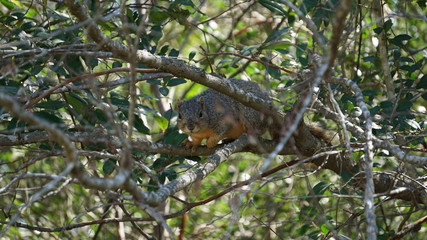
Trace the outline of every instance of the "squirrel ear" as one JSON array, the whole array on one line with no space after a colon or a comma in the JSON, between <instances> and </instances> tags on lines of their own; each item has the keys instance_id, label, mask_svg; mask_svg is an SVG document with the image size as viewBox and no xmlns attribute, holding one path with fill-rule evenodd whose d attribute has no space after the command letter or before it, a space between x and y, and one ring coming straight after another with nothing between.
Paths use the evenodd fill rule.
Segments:
<instances>
[{"instance_id":1,"label":"squirrel ear","mask_svg":"<svg viewBox=\"0 0 427 240\"><path fill-rule=\"evenodd\" d=\"M178 100L175 104L174 109L177 110L181 107L182 103L182 100Z\"/></svg>"},{"instance_id":2,"label":"squirrel ear","mask_svg":"<svg viewBox=\"0 0 427 240\"><path fill-rule=\"evenodd\" d=\"M199 97L198 100L197 100L200 105L203 105L204 103L204 97Z\"/></svg>"}]
</instances>

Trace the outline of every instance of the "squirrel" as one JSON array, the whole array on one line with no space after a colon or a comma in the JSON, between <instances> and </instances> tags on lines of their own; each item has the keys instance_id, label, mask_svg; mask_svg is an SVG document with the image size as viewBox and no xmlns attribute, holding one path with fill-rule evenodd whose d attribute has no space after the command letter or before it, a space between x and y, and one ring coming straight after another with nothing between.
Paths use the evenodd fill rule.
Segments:
<instances>
[{"instance_id":1,"label":"squirrel","mask_svg":"<svg viewBox=\"0 0 427 240\"><path fill-rule=\"evenodd\" d=\"M188 147L192 147L192 151L199 146L204 139L206 139L206 147L213 148L222 140L226 141L236 139L245 133L252 135L259 136L266 132L268 125L268 119L261 113L251 108L246 106L230 97L212 89L207 90L196 96L188 100L177 103L176 107L178 114L178 128L185 133L191 138L184 141L184 145ZM249 92L260 98L270 101L268 93L262 90L256 83L237 79L233 79L232 82L245 92Z\"/></svg>"}]
</instances>

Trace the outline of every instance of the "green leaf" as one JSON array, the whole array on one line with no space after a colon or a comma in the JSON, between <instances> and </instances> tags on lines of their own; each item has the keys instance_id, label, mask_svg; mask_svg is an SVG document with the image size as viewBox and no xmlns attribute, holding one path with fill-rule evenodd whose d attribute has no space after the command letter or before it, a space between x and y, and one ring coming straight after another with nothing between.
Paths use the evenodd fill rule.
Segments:
<instances>
[{"instance_id":1,"label":"green leaf","mask_svg":"<svg viewBox=\"0 0 427 240\"><path fill-rule=\"evenodd\" d=\"M21 85L19 82L15 81L11 81L2 79L1 81L0 79L0 92L9 93L7 94L15 95L17 94L21 86Z\"/></svg>"},{"instance_id":2,"label":"green leaf","mask_svg":"<svg viewBox=\"0 0 427 240\"><path fill-rule=\"evenodd\" d=\"M373 31L377 34L379 35L383 30L383 28L381 27L376 27L378 28L374 28Z\"/></svg>"},{"instance_id":3,"label":"green leaf","mask_svg":"<svg viewBox=\"0 0 427 240\"><path fill-rule=\"evenodd\" d=\"M169 47L170 46L166 45L162 47L159 52L158 55L163 56L165 56L169 49Z\"/></svg>"},{"instance_id":4,"label":"green leaf","mask_svg":"<svg viewBox=\"0 0 427 240\"><path fill-rule=\"evenodd\" d=\"M52 110L56 110L62 108L66 106L66 103L64 101L60 101L51 100L43 102L42 102L35 105L34 107L47 109Z\"/></svg>"},{"instance_id":5,"label":"green leaf","mask_svg":"<svg viewBox=\"0 0 427 240\"><path fill-rule=\"evenodd\" d=\"M304 225L300 227L297 231L300 236L301 234L301 236L306 234L308 230L312 228L311 225L307 224L304 224Z\"/></svg>"},{"instance_id":6,"label":"green leaf","mask_svg":"<svg viewBox=\"0 0 427 240\"><path fill-rule=\"evenodd\" d=\"M146 174L139 169L134 169L131 174L130 177L130 178L136 182L141 184L143 182L142 180L145 175Z\"/></svg>"},{"instance_id":7,"label":"green leaf","mask_svg":"<svg viewBox=\"0 0 427 240\"><path fill-rule=\"evenodd\" d=\"M167 83L167 86L171 87L174 86L180 85L185 83L188 82L184 79L180 78L174 78L170 79Z\"/></svg>"},{"instance_id":8,"label":"green leaf","mask_svg":"<svg viewBox=\"0 0 427 240\"><path fill-rule=\"evenodd\" d=\"M109 160L105 161L102 168L104 175L108 175L112 174L116 167L116 160L112 159L107 159Z\"/></svg>"},{"instance_id":9,"label":"green leaf","mask_svg":"<svg viewBox=\"0 0 427 240\"><path fill-rule=\"evenodd\" d=\"M22 30L26 31L34 27L35 26L36 26L34 22L27 22L23 24L22 23L21 28Z\"/></svg>"},{"instance_id":10,"label":"green leaf","mask_svg":"<svg viewBox=\"0 0 427 240\"><path fill-rule=\"evenodd\" d=\"M352 179L353 177L353 175L348 171L342 171L341 175L342 181L346 183Z\"/></svg>"},{"instance_id":11,"label":"green leaf","mask_svg":"<svg viewBox=\"0 0 427 240\"><path fill-rule=\"evenodd\" d=\"M427 74L424 74L424 75L420 80L416 86L417 90L418 89L422 88L427 89Z\"/></svg>"},{"instance_id":12,"label":"green leaf","mask_svg":"<svg viewBox=\"0 0 427 240\"><path fill-rule=\"evenodd\" d=\"M169 92L169 89L166 87L161 87L160 86L159 91L163 96L167 96Z\"/></svg>"},{"instance_id":13,"label":"green leaf","mask_svg":"<svg viewBox=\"0 0 427 240\"><path fill-rule=\"evenodd\" d=\"M417 122L413 119L407 119L405 120L406 124L407 124L412 128L417 130L421 129L421 127L418 122Z\"/></svg>"},{"instance_id":14,"label":"green leaf","mask_svg":"<svg viewBox=\"0 0 427 240\"><path fill-rule=\"evenodd\" d=\"M307 66L308 62L308 60L306 56L303 56L307 48L308 44L309 43L305 42L297 45L296 52L297 57L300 62L304 67Z\"/></svg>"},{"instance_id":15,"label":"green leaf","mask_svg":"<svg viewBox=\"0 0 427 240\"><path fill-rule=\"evenodd\" d=\"M72 108L82 115L84 115L87 108L88 103L82 98L79 96L73 93L65 93L66 98L65 98L68 103L72 106Z\"/></svg>"},{"instance_id":16,"label":"green leaf","mask_svg":"<svg viewBox=\"0 0 427 240\"><path fill-rule=\"evenodd\" d=\"M281 74L280 70L275 68L267 67L266 66L267 71L271 77L274 77L272 78L280 80Z\"/></svg>"},{"instance_id":17,"label":"green leaf","mask_svg":"<svg viewBox=\"0 0 427 240\"><path fill-rule=\"evenodd\" d=\"M290 51L285 49L273 49L276 51L282 54L289 54ZM283 64L282 65L283 67Z\"/></svg>"},{"instance_id":18,"label":"green leaf","mask_svg":"<svg viewBox=\"0 0 427 240\"><path fill-rule=\"evenodd\" d=\"M393 52L393 57L395 61L396 59L396 61L400 59L401 55L401 51L399 49L395 49Z\"/></svg>"},{"instance_id":19,"label":"green leaf","mask_svg":"<svg viewBox=\"0 0 427 240\"><path fill-rule=\"evenodd\" d=\"M165 134L163 141L163 143L168 144L174 145L178 145L188 137L186 134L179 133L178 128L175 127L175 128L168 129L168 130Z\"/></svg>"},{"instance_id":20,"label":"green leaf","mask_svg":"<svg viewBox=\"0 0 427 240\"><path fill-rule=\"evenodd\" d=\"M173 158L174 160L174 162L179 162L179 164L173 164L169 167L172 169L176 169L180 170L185 169L189 169L194 167L195 166L191 164L187 164L183 163L186 158L182 156L177 156Z\"/></svg>"},{"instance_id":21,"label":"green leaf","mask_svg":"<svg viewBox=\"0 0 427 240\"><path fill-rule=\"evenodd\" d=\"M81 59L79 56L67 55L66 54L65 61L64 59L65 64L69 69L73 69L74 76L79 74L85 72L85 68L82 64Z\"/></svg>"},{"instance_id":22,"label":"green leaf","mask_svg":"<svg viewBox=\"0 0 427 240\"><path fill-rule=\"evenodd\" d=\"M94 58L90 58L88 62L90 66L92 69L99 65L99 63L98 59Z\"/></svg>"},{"instance_id":23,"label":"green leaf","mask_svg":"<svg viewBox=\"0 0 427 240\"><path fill-rule=\"evenodd\" d=\"M157 23L162 23L169 18L169 14L166 12L157 7L153 7L152 9L151 7L150 16L149 14L150 21Z\"/></svg>"},{"instance_id":24,"label":"green leaf","mask_svg":"<svg viewBox=\"0 0 427 240\"><path fill-rule=\"evenodd\" d=\"M405 47L404 46L404 41L410 40L412 37L406 34L403 34L399 35L391 39L389 39L389 42L401 48Z\"/></svg>"},{"instance_id":25,"label":"green leaf","mask_svg":"<svg viewBox=\"0 0 427 240\"><path fill-rule=\"evenodd\" d=\"M282 38L283 35L289 31L290 27L286 27L281 29L276 30L269 34L266 40L265 39L265 43L272 42L270 41L275 41Z\"/></svg>"},{"instance_id":26,"label":"green leaf","mask_svg":"<svg viewBox=\"0 0 427 240\"><path fill-rule=\"evenodd\" d=\"M112 65L112 68L118 68L122 67L123 63L122 65L122 62L114 61Z\"/></svg>"},{"instance_id":27,"label":"green leaf","mask_svg":"<svg viewBox=\"0 0 427 240\"><path fill-rule=\"evenodd\" d=\"M322 8L318 8L312 13L314 13L313 20L318 27L320 28L322 23L327 27L329 25L329 21L330 11L327 10Z\"/></svg>"},{"instance_id":28,"label":"green leaf","mask_svg":"<svg viewBox=\"0 0 427 240\"><path fill-rule=\"evenodd\" d=\"M21 12L15 12L10 15L10 16L17 20L23 19L25 18L25 14Z\"/></svg>"},{"instance_id":29,"label":"green leaf","mask_svg":"<svg viewBox=\"0 0 427 240\"><path fill-rule=\"evenodd\" d=\"M392 38L398 41L402 41L409 40L412 38L410 35L406 34L401 34L399 35L398 35L394 38Z\"/></svg>"},{"instance_id":30,"label":"green leaf","mask_svg":"<svg viewBox=\"0 0 427 240\"><path fill-rule=\"evenodd\" d=\"M318 2L318 0L303 0L303 1L302 5L300 9L303 13L307 13L309 12L317 6Z\"/></svg>"},{"instance_id":31,"label":"green leaf","mask_svg":"<svg viewBox=\"0 0 427 240\"><path fill-rule=\"evenodd\" d=\"M366 62L373 62L379 59L377 56L369 56L367 57L363 57L362 60Z\"/></svg>"},{"instance_id":32,"label":"green leaf","mask_svg":"<svg viewBox=\"0 0 427 240\"><path fill-rule=\"evenodd\" d=\"M159 113L157 111L152 109L152 108L149 107L144 105L139 105L138 103L137 107L140 108L142 108L144 111L143 115L144 113L145 115L145 111L146 112L150 113L156 115Z\"/></svg>"},{"instance_id":33,"label":"green leaf","mask_svg":"<svg viewBox=\"0 0 427 240\"><path fill-rule=\"evenodd\" d=\"M426 4L427 6L426 2L427 2L426 0L418 0L417 3L419 7L423 10L427 9L426 8Z\"/></svg>"},{"instance_id":34,"label":"green leaf","mask_svg":"<svg viewBox=\"0 0 427 240\"><path fill-rule=\"evenodd\" d=\"M422 61L421 61L419 62L418 62L412 65L405 65L401 66L401 69L406 71L410 74L418 70L422 67Z\"/></svg>"},{"instance_id":35,"label":"green leaf","mask_svg":"<svg viewBox=\"0 0 427 240\"><path fill-rule=\"evenodd\" d=\"M40 149L45 150L59 150L61 149L61 145L60 145L56 142L42 142L39 147Z\"/></svg>"},{"instance_id":36,"label":"green leaf","mask_svg":"<svg viewBox=\"0 0 427 240\"><path fill-rule=\"evenodd\" d=\"M320 231L324 234L328 234L330 231L328 227L327 228L327 224L322 224L320 229L322 230Z\"/></svg>"},{"instance_id":37,"label":"green leaf","mask_svg":"<svg viewBox=\"0 0 427 240\"><path fill-rule=\"evenodd\" d=\"M332 184L333 183L322 181L320 182L313 187L313 192L317 195L323 195L325 191L329 190L328 189Z\"/></svg>"},{"instance_id":38,"label":"green leaf","mask_svg":"<svg viewBox=\"0 0 427 240\"><path fill-rule=\"evenodd\" d=\"M315 218L318 212L318 211L315 207L309 206L303 206L300 211L299 213L299 217L300 219L311 218Z\"/></svg>"},{"instance_id":39,"label":"green leaf","mask_svg":"<svg viewBox=\"0 0 427 240\"><path fill-rule=\"evenodd\" d=\"M264 49L281 50L286 49L294 45L290 42L286 40L282 41L278 41L269 43L264 46Z\"/></svg>"},{"instance_id":40,"label":"green leaf","mask_svg":"<svg viewBox=\"0 0 427 240\"><path fill-rule=\"evenodd\" d=\"M196 52L195 51L191 51L189 55L189 59L190 61L193 60L196 54Z\"/></svg>"},{"instance_id":41,"label":"green leaf","mask_svg":"<svg viewBox=\"0 0 427 240\"><path fill-rule=\"evenodd\" d=\"M30 71L30 74L34 76L39 74L43 69L44 65L43 67L43 64L37 64L33 65Z\"/></svg>"},{"instance_id":42,"label":"green leaf","mask_svg":"<svg viewBox=\"0 0 427 240\"><path fill-rule=\"evenodd\" d=\"M412 58L406 57L400 57L400 59L398 59L402 62L405 62L414 63L414 60Z\"/></svg>"},{"instance_id":43,"label":"green leaf","mask_svg":"<svg viewBox=\"0 0 427 240\"><path fill-rule=\"evenodd\" d=\"M161 158L157 158L153 163L151 167L152 168L156 171L158 171L163 168L167 166L170 162L169 160L163 157L159 157Z\"/></svg>"},{"instance_id":44,"label":"green leaf","mask_svg":"<svg viewBox=\"0 0 427 240\"><path fill-rule=\"evenodd\" d=\"M171 119L172 117L177 115L178 114L174 111L172 110L174 109L169 109L163 113L162 116L167 119Z\"/></svg>"},{"instance_id":45,"label":"green leaf","mask_svg":"<svg viewBox=\"0 0 427 240\"><path fill-rule=\"evenodd\" d=\"M179 55L179 51L175 49L171 49L170 53L169 51L169 56L172 57L178 57Z\"/></svg>"},{"instance_id":46,"label":"green leaf","mask_svg":"<svg viewBox=\"0 0 427 240\"><path fill-rule=\"evenodd\" d=\"M153 26L150 31L149 36L152 41L156 43L162 38L163 34L163 30L161 26Z\"/></svg>"},{"instance_id":47,"label":"green leaf","mask_svg":"<svg viewBox=\"0 0 427 240\"><path fill-rule=\"evenodd\" d=\"M39 112L34 112L34 113L36 116L46 120L49 122L54 123L60 124L64 124L64 122L58 117L53 114L50 113L46 111L37 111Z\"/></svg>"},{"instance_id":48,"label":"green leaf","mask_svg":"<svg viewBox=\"0 0 427 240\"><path fill-rule=\"evenodd\" d=\"M383 112L387 114L391 114L393 106L393 102L389 101L384 101L380 103L380 107Z\"/></svg>"},{"instance_id":49,"label":"green leaf","mask_svg":"<svg viewBox=\"0 0 427 240\"><path fill-rule=\"evenodd\" d=\"M138 131L139 132L145 134L150 134L150 129L146 127L143 121L138 115L134 115L134 126Z\"/></svg>"},{"instance_id":50,"label":"green leaf","mask_svg":"<svg viewBox=\"0 0 427 240\"><path fill-rule=\"evenodd\" d=\"M151 79L147 80L147 83L155 85L161 85L162 84L161 80L157 79Z\"/></svg>"},{"instance_id":51,"label":"green leaf","mask_svg":"<svg viewBox=\"0 0 427 240\"><path fill-rule=\"evenodd\" d=\"M409 88L413 86L414 82L414 80L410 79L405 79L403 82L403 84L404 86Z\"/></svg>"},{"instance_id":52,"label":"green leaf","mask_svg":"<svg viewBox=\"0 0 427 240\"><path fill-rule=\"evenodd\" d=\"M13 130L17 128L24 128L26 125L26 123L16 118L12 118L8 123L7 126L7 130Z\"/></svg>"},{"instance_id":53,"label":"green leaf","mask_svg":"<svg viewBox=\"0 0 427 240\"><path fill-rule=\"evenodd\" d=\"M272 0L259 0L258 2L263 6L269 10L273 13L278 14L284 16L288 15L287 14L287 12L283 9L281 5L276 2Z\"/></svg>"},{"instance_id":54,"label":"green leaf","mask_svg":"<svg viewBox=\"0 0 427 240\"><path fill-rule=\"evenodd\" d=\"M390 19L388 20L384 23L383 27L386 33L387 32L391 29L391 28L393 24L392 20Z\"/></svg>"},{"instance_id":55,"label":"green leaf","mask_svg":"<svg viewBox=\"0 0 427 240\"><path fill-rule=\"evenodd\" d=\"M364 96L370 98L368 99L372 101L375 97L376 97L382 93L375 89L369 89L367 90L362 91L362 92Z\"/></svg>"},{"instance_id":56,"label":"green leaf","mask_svg":"<svg viewBox=\"0 0 427 240\"><path fill-rule=\"evenodd\" d=\"M12 2L5 0L0 0L0 3L4 5L7 9L12 10L14 8L14 4Z\"/></svg>"},{"instance_id":57,"label":"green leaf","mask_svg":"<svg viewBox=\"0 0 427 240\"><path fill-rule=\"evenodd\" d=\"M194 8L195 5L194 4L191 0L176 0L171 3L171 7L175 7L177 5L181 5L188 6Z\"/></svg>"},{"instance_id":58,"label":"green leaf","mask_svg":"<svg viewBox=\"0 0 427 240\"><path fill-rule=\"evenodd\" d=\"M110 92L111 97L110 98L111 103L116 106L121 110L125 110L128 109L130 103L129 102L129 101L122 96L113 92Z\"/></svg>"},{"instance_id":59,"label":"green leaf","mask_svg":"<svg viewBox=\"0 0 427 240\"><path fill-rule=\"evenodd\" d=\"M65 21L67 21L72 20L70 18L65 16L61 15L51 12L50 13L46 13L45 15L50 18L52 18L56 20ZM27 16L28 18L28 13Z\"/></svg>"},{"instance_id":60,"label":"green leaf","mask_svg":"<svg viewBox=\"0 0 427 240\"><path fill-rule=\"evenodd\" d=\"M160 116L154 115L154 119L162 130L165 130L168 126L168 120Z\"/></svg>"},{"instance_id":61,"label":"green leaf","mask_svg":"<svg viewBox=\"0 0 427 240\"><path fill-rule=\"evenodd\" d=\"M163 177L165 177L170 181L171 181L177 178L177 174L176 171L170 168L166 169L162 172Z\"/></svg>"},{"instance_id":62,"label":"green leaf","mask_svg":"<svg viewBox=\"0 0 427 240\"><path fill-rule=\"evenodd\" d=\"M95 115L97 119L100 123L105 123L107 122L107 118L104 112L105 111L99 110L101 109L96 109L95 111Z\"/></svg>"}]
</instances>

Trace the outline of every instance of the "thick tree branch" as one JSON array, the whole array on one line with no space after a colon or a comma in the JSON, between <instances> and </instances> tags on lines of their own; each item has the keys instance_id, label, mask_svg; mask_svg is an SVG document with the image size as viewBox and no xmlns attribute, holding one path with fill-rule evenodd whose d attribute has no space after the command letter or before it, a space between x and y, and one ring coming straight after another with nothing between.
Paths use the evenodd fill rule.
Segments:
<instances>
[{"instance_id":1,"label":"thick tree branch","mask_svg":"<svg viewBox=\"0 0 427 240\"><path fill-rule=\"evenodd\" d=\"M134 149L142 150L148 153L153 153L174 155L187 156L207 156L213 154L218 149L225 145L220 145L215 148L208 148L204 146L201 146L194 150L182 146L160 143L154 143L149 141L139 140L134 140L131 144ZM118 138L103 132L95 130L94 132L62 132L73 142L78 142L86 144L105 144L107 149L111 148L116 149L120 149L122 146ZM36 131L28 133L16 133L12 135L8 135L0 136L0 147L22 146L28 144L42 143L43 142L50 141L49 134L44 131ZM260 154L272 151L276 147L277 142L270 140L259 138L256 146L247 146L240 152L250 152ZM296 153L290 148L285 148L279 153L282 155L293 155Z\"/></svg>"}]
</instances>

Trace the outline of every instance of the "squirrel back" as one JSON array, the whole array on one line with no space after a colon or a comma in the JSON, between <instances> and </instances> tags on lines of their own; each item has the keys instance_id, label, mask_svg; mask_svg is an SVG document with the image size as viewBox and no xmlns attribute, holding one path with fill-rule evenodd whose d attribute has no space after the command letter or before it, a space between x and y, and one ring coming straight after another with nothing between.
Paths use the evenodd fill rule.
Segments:
<instances>
[{"instance_id":1,"label":"squirrel back","mask_svg":"<svg viewBox=\"0 0 427 240\"><path fill-rule=\"evenodd\" d=\"M235 139L246 133L254 135L262 135L267 129L267 119L259 112L251 108L244 105L230 97L212 89L208 89L202 93L190 99L177 104L178 118L178 128L191 137L191 141L187 140L185 144L194 148L200 145L204 138L206 140L206 145L210 148L214 147L222 140L230 140ZM269 100L269 95L259 87L256 83L237 79L233 79L232 82L245 92L249 92L258 97Z\"/></svg>"}]
</instances>

